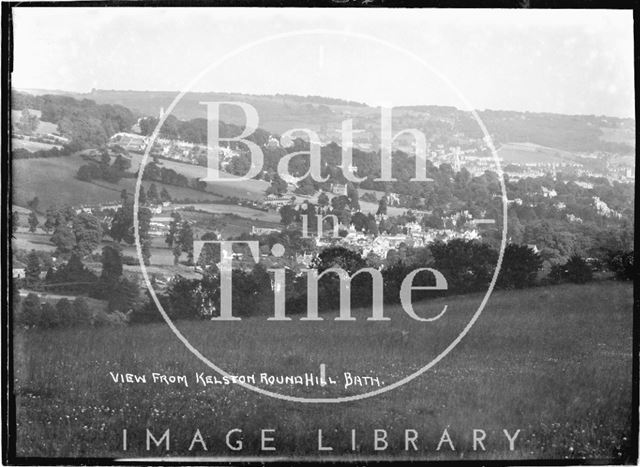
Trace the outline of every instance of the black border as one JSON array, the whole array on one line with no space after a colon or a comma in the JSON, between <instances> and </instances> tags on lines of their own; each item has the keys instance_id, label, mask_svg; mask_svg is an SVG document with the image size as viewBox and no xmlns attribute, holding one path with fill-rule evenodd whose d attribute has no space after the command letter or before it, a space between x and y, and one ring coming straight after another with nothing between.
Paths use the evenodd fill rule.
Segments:
<instances>
[{"instance_id":1,"label":"black border","mask_svg":"<svg viewBox=\"0 0 640 467\"><path fill-rule=\"evenodd\" d=\"M634 28L634 72L637 77L640 66L640 56L637 47L640 36L638 25L640 21L640 0L378 0L188 0L183 3L176 0L128 0L96 1L79 0L64 2L43 1L21 2L2 2L0 29L2 30L1 125L0 159L2 194L2 219L1 234L6 241L0 254L4 266L2 270L3 298L2 353L2 386L3 390L2 409L2 465L195 465L201 464L230 465L268 465L279 466L290 465L295 462L270 461L266 455L263 461L243 461L241 456L237 461L230 457L200 461L196 459L184 462L139 460L119 460L104 457L82 458L71 458L17 457L15 449L15 401L13 394L12 296L12 285L9 260L11 249L10 235L12 191L11 186L10 140L11 76L13 69L13 36L12 9L36 7L278 7L345 8L493 8L584 9L592 8L633 10ZM640 273L636 268L634 282L633 344L631 437L628 449L629 461L638 464L639 421L639 383L640 295L636 289ZM483 460L428 461L415 459L401 462L414 465L427 463L432 464L472 466L496 466L519 465L554 466L605 464L614 459L599 459ZM305 465L324 464L388 465L396 462L371 458L365 460L343 461L315 459L296 461ZM634 206L635 218L634 232L640 232L637 201ZM638 236L634 236L634 262L638 261ZM635 116L636 123L640 112L640 107L636 87ZM636 149L640 140L636 131ZM636 163L636 180L640 169Z\"/></svg>"}]
</instances>

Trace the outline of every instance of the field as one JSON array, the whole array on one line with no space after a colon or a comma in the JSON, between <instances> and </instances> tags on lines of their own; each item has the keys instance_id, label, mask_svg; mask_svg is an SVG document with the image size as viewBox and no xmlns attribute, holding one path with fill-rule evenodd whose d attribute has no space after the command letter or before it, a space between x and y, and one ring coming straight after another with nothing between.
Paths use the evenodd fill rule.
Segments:
<instances>
[{"instance_id":1,"label":"field","mask_svg":"<svg viewBox=\"0 0 640 467\"><path fill-rule=\"evenodd\" d=\"M600 139L606 141L618 143L625 143L633 147L635 147L636 136L635 132L635 128L629 125L628 127L614 128L602 127L601 129L603 133Z\"/></svg>"},{"instance_id":2,"label":"field","mask_svg":"<svg viewBox=\"0 0 640 467\"><path fill-rule=\"evenodd\" d=\"M503 160L503 164L507 164L512 163L516 164L535 163L559 163L573 159L572 153L553 148L546 147L530 143L506 143L499 148L497 152L499 157Z\"/></svg>"},{"instance_id":3,"label":"field","mask_svg":"<svg viewBox=\"0 0 640 467\"><path fill-rule=\"evenodd\" d=\"M39 121L38 126L34 133L39 134L45 134L56 133L58 129L57 124L51 123L52 122ZM12 121L16 121L20 119L21 115L21 111L12 110L11 115ZM36 115L39 119L41 116L41 111L34 109L29 109L29 114Z\"/></svg>"},{"instance_id":4,"label":"field","mask_svg":"<svg viewBox=\"0 0 640 467\"><path fill-rule=\"evenodd\" d=\"M77 155L63 157L34 159L21 159L12 161L13 179L13 203L22 206L26 206L28 201L37 195L40 201L39 210L43 212L51 205L61 206L65 204L76 206L82 204L94 204L120 200L121 189L125 188L132 194L135 188L135 179L122 179L117 185L103 181L87 182L76 179L76 175L79 167L87 162ZM163 187L167 188L172 197L179 199L205 200L211 202L220 201L220 197L210 193L205 193L190 189L156 183L159 190ZM144 182L143 186L147 189L151 182ZM51 193L56 193L55 197L51 197ZM64 189L59 188L64 185Z\"/></svg>"},{"instance_id":5,"label":"field","mask_svg":"<svg viewBox=\"0 0 640 467\"><path fill-rule=\"evenodd\" d=\"M41 150L49 150L55 148L62 149L62 146L23 139L16 138L12 138L12 148L15 149L22 148L28 150L26 151L35 152Z\"/></svg>"},{"instance_id":6,"label":"field","mask_svg":"<svg viewBox=\"0 0 640 467\"><path fill-rule=\"evenodd\" d=\"M198 385L194 373L216 374L188 352L164 323L124 328L38 331L19 330L14 333L15 397L17 420L17 454L28 456L215 456L252 455L335 456L344 454L358 459L415 458L442 459L594 459L605 463L620 462L631 452L632 285L607 281L582 286L570 285L495 293L472 330L453 351L429 371L399 389L362 401L317 406L271 399L235 385ZM230 323L202 322L178 322L178 327L201 352L232 374L268 373L275 375L317 374L320 363L326 364L327 375L341 381L342 372L379 377L386 385L424 365L454 337L473 312L482 297L473 295L415 303L416 312L424 316L436 313L446 302L450 309L439 322L415 324L397 306L384 310L391 322L364 322L368 310L354 310L355 322L336 322L326 317L324 322L273 322L257 316ZM260 386L275 391L309 397L359 394L372 389L365 387ZM143 446L146 427L158 438L167 428L171 429L171 451ZM243 429L244 450L235 452L225 447L225 434L233 428ZM260 429L275 429L277 452L260 453ZM150 382L152 373L188 376L189 386ZM147 375L148 383L114 383L109 371ZM386 428L390 447L385 451L373 451L373 429ZM486 452L471 450L472 427L486 430ZM414 429L419 433L418 452L404 451L404 429ZM448 429L456 449L435 450L444 429ZM206 452L197 444L192 452L188 448L197 428L209 446ZM317 452L317 429L324 432L324 444L335 447L333 452ZM502 430L521 431L512 452ZM351 452L351 428L358 432L357 451ZM128 429L128 451L122 451L121 430Z\"/></svg>"},{"instance_id":7,"label":"field","mask_svg":"<svg viewBox=\"0 0 640 467\"><path fill-rule=\"evenodd\" d=\"M263 198L265 190L269 187L269 183L262 180L251 179L240 182L236 181L224 182L207 182L208 190L222 197L235 197L253 200L259 200ZM188 177L198 179L206 177L207 171L206 167L164 159L160 159L161 166L171 169ZM142 161L142 155L138 154L131 154L132 160L132 168L137 169ZM238 177L222 172L220 177L237 181Z\"/></svg>"},{"instance_id":8,"label":"field","mask_svg":"<svg viewBox=\"0 0 640 467\"><path fill-rule=\"evenodd\" d=\"M121 189L126 188L130 194L134 192L136 180L131 178L123 179L116 185L103 181L86 182L78 180L76 176L79 167L87 163L80 155L74 155L57 158L27 159L14 160L12 164L14 183L14 203L23 206L36 195L40 198L40 210L45 210L51 204L61 205L68 204L74 205L99 203L119 200ZM174 199L189 199L206 201L214 203L226 196L234 196L247 199L257 200L262 198L269 183L259 180L250 180L240 183L209 183L209 192L205 193L188 188L177 187L156 182L159 190L165 186ZM170 161L162 160L162 166L170 168L191 178L203 178L206 174L206 168ZM132 170L137 168L141 159L140 155L132 154L133 165ZM54 192L59 194L54 198L48 195ZM66 190L58 190L63 183ZM150 182L143 182L147 188Z\"/></svg>"}]
</instances>

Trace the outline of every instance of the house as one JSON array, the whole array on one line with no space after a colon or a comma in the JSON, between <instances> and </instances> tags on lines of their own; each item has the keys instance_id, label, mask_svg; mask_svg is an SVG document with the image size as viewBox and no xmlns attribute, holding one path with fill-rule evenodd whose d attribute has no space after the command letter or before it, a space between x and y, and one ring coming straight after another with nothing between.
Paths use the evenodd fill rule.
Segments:
<instances>
[{"instance_id":1,"label":"house","mask_svg":"<svg viewBox=\"0 0 640 467\"><path fill-rule=\"evenodd\" d=\"M12 278L15 279L23 279L25 278L25 274L26 266L25 264L19 261L14 261L12 264Z\"/></svg>"},{"instance_id":2,"label":"house","mask_svg":"<svg viewBox=\"0 0 640 467\"><path fill-rule=\"evenodd\" d=\"M283 196L279 197L275 195L271 194L266 196L265 200L263 202L264 205L271 207L279 207L291 204L292 202L291 198Z\"/></svg>"},{"instance_id":3,"label":"house","mask_svg":"<svg viewBox=\"0 0 640 467\"><path fill-rule=\"evenodd\" d=\"M174 217L160 216L155 216L150 219L149 230L149 236L163 236L169 231L170 225L174 220Z\"/></svg>"},{"instance_id":4,"label":"house","mask_svg":"<svg viewBox=\"0 0 640 467\"><path fill-rule=\"evenodd\" d=\"M534 253L538 254L540 251L535 244L527 244L527 247L533 251Z\"/></svg>"},{"instance_id":5,"label":"house","mask_svg":"<svg viewBox=\"0 0 640 467\"><path fill-rule=\"evenodd\" d=\"M279 233L280 229L275 228L271 228L261 227L252 226L251 231L250 230L251 235L267 235L271 233Z\"/></svg>"},{"instance_id":6,"label":"house","mask_svg":"<svg viewBox=\"0 0 640 467\"><path fill-rule=\"evenodd\" d=\"M339 184L335 183L337 184L331 184L331 192L337 195L347 195L347 188L345 184Z\"/></svg>"}]
</instances>

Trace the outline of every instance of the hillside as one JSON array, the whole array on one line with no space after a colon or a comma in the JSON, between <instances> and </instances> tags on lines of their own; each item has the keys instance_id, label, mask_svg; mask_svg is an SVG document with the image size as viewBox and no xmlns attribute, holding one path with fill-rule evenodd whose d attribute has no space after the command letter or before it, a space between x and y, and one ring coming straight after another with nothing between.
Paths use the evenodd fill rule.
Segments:
<instances>
[{"instance_id":1,"label":"hillside","mask_svg":"<svg viewBox=\"0 0 640 467\"><path fill-rule=\"evenodd\" d=\"M529 142L568 151L594 151L601 150L630 155L635 147L635 120L589 115L567 115L543 113L485 110L478 113L497 143L518 142ZM257 109L260 119L260 127L277 134L304 125L319 132L327 139L337 141L336 131L342 121L348 118L354 118L354 128L366 128L371 132L379 134L379 109L362 104L327 98L282 95L264 96L236 93L188 93L175 108L174 115L180 119L206 118L205 106L201 105L201 101L241 101L251 104ZM419 128L435 142L442 132L459 133L469 138L481 138L482 134L470 113L452 107L440 106L405 106L394 109L394 124L401 128ZM129 108L141 115L157 116L162 108L166 109L176 96L176 92L93 90L84 94L67 94L80 99L90 99L99 104L118 104ZM241 125L245 122L240 110L234 107L227 106L221 110L221 121Z\"/></svg>"},{"instance_id":2,"label":"hillside","mask_svg":"<svg viewBox=\"0 0 640 467\"><path fill-rule=\"evenodd\" d=\"M105 203L120 200L121 189L126 189L130 193L134 193L136 178L123 178L116 184L103 181L85 182L76 178L79 167L88 162L77 154L72 156L14 160L12 164L13 174L13 203L24 207L36 195L40 200L40 211L52 205L61 206L65 204L73 205ZM261 197L268 184L259 180L251 180L242 184L234 183L208 183L208 193L189 188L167 185L157 182L158 190L165 186L174 199L184 199L201 200L212 203L219 202L224 196L235 196L250 199L257 199ZM163 161L163 166L174 169L191 177L204 177L205 168L171 161ZM132 170L136 170L142 156L133 155L134 166ZM147 187L151 182L144 182L143 186ZM65 189L59 189L62 183Z\"/></svg>"},{"instance_id":3,"label":"hillside","mask_svg":"<svg viewBox=\"0 0 640 467\"><path fill-rule=\"evenodd\" d=\"M239 420L248 446L259 444L259 430L268 426L277 429L280 451L299 456L316 456L317 427L326 433L335 453L374 459L372 427L389 426L389 448L385 454L409 459L421 456L443 460L478 459L574 459L578 464L584 455L608 463L623 462L630 446L623 441L631 435L633 287L629 284L605 282L584 286L572 285L496 292L467 336L434 368L402 387L369 400L324 405L283 403L232 384L203 386L194 380L195 373L215 374L196 359L163 323L112 329L60 329L43 332L19 331L16 336L15 369L18 425L17 442L19 451L31 456L78 456L92 448L96 455L111 457L120 455L122 420L131 428L128 456L171 455L230 455L223 442L229 427L218 420ZM451 327L459 326L481 299L476 295L447 298L452 313L444 324L412 323L397 306L387 310L393 321L382 323L366 322L363 315L354 323L327 321L308 323L295 316L291 322L275 322L256 317L232 323L181 321L177 324L196 348L234 376L267 373L280 376L318 371L320 362L340 384L326 387L265 386L272 391L309 397L360 394L375 387L344 387L343 371L377 377L388 385L425 364L425 360L449 341ZM105 368L111 371L144 374L188 375L189 387L148 384L114 384ZM160 430L171 426L171 452L144 449L144 427ZM473 451L467 427L482 427L489 434L490 452ZM406 427L420 432L420 452L405 451L402 437ZM492 435L506 430L522 429L515 451L508 451L508 445ZM207 453L196 444L195 452L187 449L194 431L193 419L210 444ZM456 449L435 449L444 428L449 427ZM349 451L350 429L357 430L360 441L358 453ZM442 306L443 299L433 303L418 303L419 309Z\"/></svg>"},{"instance_id":4,"label":"hillside","mask_svg":"<svg viewBox=\"0 0 640 467\"><path fill-rule=\"evenodd\" d=\"M568 152L542 146L531 143L508 143L501 146L497 151L504 164L511 164L542 163L546 164L566 162L572 158L572 154Z\"/></svg>"}]
</instances>

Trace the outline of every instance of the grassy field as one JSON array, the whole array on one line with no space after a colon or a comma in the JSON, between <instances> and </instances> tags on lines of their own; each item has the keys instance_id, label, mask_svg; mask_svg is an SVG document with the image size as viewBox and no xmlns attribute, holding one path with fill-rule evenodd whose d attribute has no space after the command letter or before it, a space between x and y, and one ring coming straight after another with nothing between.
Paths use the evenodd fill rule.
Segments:
<instances>
[{"instance_id":1,"label":"grassy field","mask_svg":"<svg viewBox=\"0 0 640 467\"><path fill-rule=\"evenodd\" d=\"M602 127L601 129L603 134L600 139L606 141L629 144L630 146L635 147L635 127L617 128L612 128Z\"/></svg>"},{"instance_id":2,"label":"grassy field","mask_svg":"<svg viewBox=\"0 0 640 467\"><path fill-rule=\"evenodd\" d=\"M22 148L28 150L26 151L35 152L41 150L49 150L55 148L62 149L62 146L23 139L16 138L12 138L12 148L15 149Z\"/></svg>"},{"instance_id":3,"label":"grassy field","mask_svg":"<svg viewBox=\"0 0 640 467\"><path fill-rule=\"evenodd\" d=\"M497 152L499 157L503 159L503 164L516 163L514 164L535 163L559 163L568 158L572 160L572 154L568 152L559 149L546 147L530 143L506 143L499 148Z\"/></svg>"},{"instance_id":4,"label":"grassy field","mask_svg":"<svg viewBox=\"0 0 640 467\"><path fill-rule=\"evenodd\" d=\"M119 200L122 188L126 188L129 193L134 193L136 179L122 179L117 185L103 181L87 182L76 179L76 175L79 167L87 163L83 158L77 155L63 157L35 159L27 159L13 160L12 165L13 187L13 203L24 207L36 195L40 200L39 210L43 212L51 205L61 206L65 204L73 205L102 203ZM173 198L178 199L187 198L215 202L221 200L220 196L210 193L205 193L188 188L184 188L156 183L159 191L165 186ZM151 182L144 182L143 186L147 189ZM55 197L51 197L51 193L56 193ZM59 188L64 185L63 191Z\"/></svg>"},{"instance_id":5,"label":"grassy field","mask_svg":"<svg viewBox=\"0 0 640 467\"><path fill-rule=\"evenodd\" d=\"M269 183L262 180L251 179L239 182L238 181L222 182L207 182L208 190L209 191L223 197L235 197L253 200L259 200L263 198L265 190L269 187ZM200 179L206 177L208 168L191 164L178 162L173 160L161 159L161 166L171 169L190 178ZM131 153L133 168L138 168L142 159L142 155ZM237 177L227 173L221 172L221 178L232 180L237 180Z\"/></svg>"},{"instance_id":6,"label":"grassy field","mask_svg":"<svg viewBox=\"0 0 640 467\"><path fill-rule=\"evenodd\" d=\"M39 134L46 134L53 133L57 132L58 128L57 124L49 122L42 121L38 121L38 126L34 133ZM21 117L22 111L12 110L11 115L12 121L18 121ZM41 117L41 111L34 109L28 109L30 114L35 115L39 118Z\"/></svg>"},{"instance_id":7,"label":"grassy field","mask_svg":"<svg viewBox=\"0 0 640 467\"><path fill-rule=\"evenodd\" d=\"M195 383L195 373L216 374L188 352L164 323L123 328L15 332L14 355L18 455L45 456L260 455L260 428L274 428L277 450L266 455L320 456L345 455L359 458L496 459L598 459L607 463L623 461L630 444L632 341L632 285L602 281L584 286L570 285L495 293L477 323L459 345L435 367L405 386L372 399L322 406L297 404L264 397L236 385L201 386ZM322 322L274 322L258 317L230 323L180 322L178 326L196 348L231 374L269 373L275 375L318 374L320 362L326 365L327 375L342 383L342 373L376 376L387 385L423 365L448 344L474 311L481 297L473 295L416 303L418 314L435 314L446 302L450 310L436 323L412 323L397 306L385 310L392 322L364 322L365 310L354 310L355 322ZM316 387L263 386L272 390L311 397L357 394L372 388L339 386ZM144 449L145 428L152 429L156 437L171 428L171 447L168 453L160 448ZM225 433L235 427L243 430L244 450L235 452L225 447ZM151 372L187 376L189 386L151 383ZM148 384L115 383L108 372L147 375ZM389 445L387 451L373 451L373 429L387 429ZM471 450L472 427L486 430L486 452ZM414 429L419 433L418 452L404 452L404 429ZM209 450L187 450L197 427L202 432ZM448 429L456 449L435 450L444 428ZM332 453L317 452L317 429L325 434L324 444L334 446ZM522 430L511 452L502 430ZM128 452L121 451L121 429L128 429ZM358 430L357 450L350 452L351 429Z\"/></svg>"}]
</instances>

